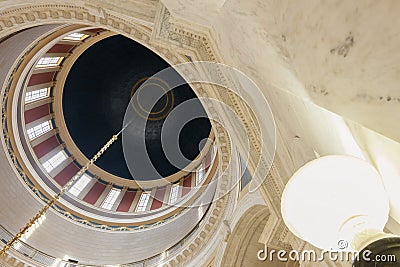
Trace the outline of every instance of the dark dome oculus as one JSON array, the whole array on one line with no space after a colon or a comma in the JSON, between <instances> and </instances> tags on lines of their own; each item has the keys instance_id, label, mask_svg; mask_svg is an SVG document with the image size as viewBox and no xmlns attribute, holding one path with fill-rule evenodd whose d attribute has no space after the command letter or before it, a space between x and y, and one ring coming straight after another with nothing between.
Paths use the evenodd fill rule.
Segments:
<instances>
[{"instance_id":1,"label":"dark dome oculus","mask_svg":"<svg viewBox=\"0 0 400 267\"><path fill-rule=\"evenodd\" d=\"M169 161L163 151L161 143L161 134L166 117L171 120L172 111L183 102L195 100L200 107L202 105L188 84L171 89L164 81L150 78L155 74L164 69L170 67L166 62L153 52L145 47L125 37L118 35L103 40L93 45L80 56L71 69L66 80L63 93L63 108L64 118L70 135L77 146L87 158L91 158L110 137L121 130L127 106L131 104L137 113L136 120L146 118L144 141L148 155L154 167L161 176L166 177L180 171L177 167ZM199 111L198 118L180 126L183 130L179 133L179 137L171 136L179 139L179 148L182 154L189 160L195 159L198 155L204 139L209 137L211 126L202 107ZM102 169L112 174L124 178L133 179L124 160L121 138L95 163ZM155 105L149 105L160 92L165 92ZM132 142L139 142L144 140L136 140L144 136L131 134ZM138 180L148 180L155 179L155 177L133 177ZM146 81L145 86L140 86Z\"/></svg>"}]
</instances>

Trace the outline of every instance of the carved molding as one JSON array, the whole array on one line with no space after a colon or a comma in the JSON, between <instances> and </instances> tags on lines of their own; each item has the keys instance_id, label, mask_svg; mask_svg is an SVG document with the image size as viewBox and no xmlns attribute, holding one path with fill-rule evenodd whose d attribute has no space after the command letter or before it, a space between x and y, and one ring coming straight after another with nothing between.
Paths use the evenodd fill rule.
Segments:
<instances>
[{"instance_id":1,"label":"carved molding","mask_svg":"<svg viewBox=\"0 0 400 267\"><path fill-rule=\"evenodd\" d=\"M192 60L223 62L222 58L218 52L218 46L210 31L201 26L196 26L183 22L179 23L179 20L173 20L169 11L163 5L159 11L153 35L153 39L159 43L163 43L170 46L172 44L192 52L197 57ZM267 243L275 247L285 249L292 249L291 244L287 241L292 235L284 224L280 214L280 198L283 191L284 185L275 164L280 160L276 157L268 175L260 188L269 207L271 214L269 220L277 220L273 232ZM259 127L254 119L254 115L238 96L231 92L220 89L211 91L209 86L208 92L229 106L237 113L244 123L251 143L250 152L250 157L253 167L250 171L254 172L254 167L258 162L265 168L269 168L269 163L262 155L261 147L262 147ZM238 82L234 80L234 77L225 77L223 72L215 73L215 79L221 81L222 84L226 84L235 89L241 91L238 87ZM190 25L191 29L187 29L184 25Z\"/></svg>"}]
</instances>

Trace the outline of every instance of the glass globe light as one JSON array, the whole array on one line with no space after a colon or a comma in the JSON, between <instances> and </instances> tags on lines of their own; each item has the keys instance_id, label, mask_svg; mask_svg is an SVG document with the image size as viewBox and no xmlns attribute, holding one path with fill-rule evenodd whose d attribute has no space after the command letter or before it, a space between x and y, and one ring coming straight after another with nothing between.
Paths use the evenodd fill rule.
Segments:
<instances>
[{"instance_id":1,"label":"glass globe light","mask_svg":"<svg viewBox=\"0 0 400 267\"><path fill-rule=\"evenodd\" d=\"M388 219L389 209L389 201L380 177L375 168L365 161L354 157L334 155L322 157L307 163L294 174L285 187L281 201L281 210L284 221L289 229L298 237L321 249L330 250L346 250L354 248L353 241L357 235L367 232L382 232Z\"/></svg>"}]
</instances>

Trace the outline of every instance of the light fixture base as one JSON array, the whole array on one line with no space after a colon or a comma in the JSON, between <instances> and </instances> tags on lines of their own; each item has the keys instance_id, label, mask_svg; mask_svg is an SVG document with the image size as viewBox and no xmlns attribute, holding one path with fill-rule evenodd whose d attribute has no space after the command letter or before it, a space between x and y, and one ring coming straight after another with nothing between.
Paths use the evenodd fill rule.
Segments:
<instances>
[{"instance_id":1,"label":"light fixture base","mask_svg":"<svg viewBox=\"0 0 400 267\"><path fill-rule=\"evenodd\" d=\"M373 242L360 251L358 259L353 262L353 267L379 267L396 266L400 266L400 237L387 237Z\"/></svg>"}]
</instances>

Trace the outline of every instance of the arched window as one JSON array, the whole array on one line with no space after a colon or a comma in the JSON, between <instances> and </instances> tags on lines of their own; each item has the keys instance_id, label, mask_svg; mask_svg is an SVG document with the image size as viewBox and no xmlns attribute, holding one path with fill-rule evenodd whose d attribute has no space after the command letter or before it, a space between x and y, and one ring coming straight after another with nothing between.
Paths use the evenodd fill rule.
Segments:
<instances>
[{"instance_id":1,"label":"arched window","mask_svg":"<svg viewBox=\"0 0 400 267\"><path fill-rule=\"evenodd\" d=\"M83 174L74 184L68 191L70 193L76 197L78 197L78 196L82 191L89 183L91 181L91 177L89 175L85 174Z\"/></svg>"},{"instance_id":2,"label":"arched window","mask_svg":"<svg viewBox=\"0 0 400 267\"><path fill-rule=\"evenodd\" d=\"M108 210L112 210L111 209L113 206L118 197L121 192L121 190L114 188L112 188L105 199L101 206L103 208Z\"/></svg>"},{"instance_id":3,"label":"arched window","mask_svg":"<svg viewBox=\"0 0 400 267\"><path fill-rule=\"evenodd\" d=\"M42 123L41 123L38 125L34 126L26 131L30 140L32 140L48 132L52 129L52 126L50 121L46 121Z\"/></svg>"},{"instance_id":4,"label":"arched window","mask_svg":"<svg viewBox=\"0 0 400 267\"><path fill-rule=\"evenodd\" d=\"M25 103L30 103L38 100L43 99L49 96L49 88L41 88L43 89L33 90L35 91L26 92L25 101Z\"/></svg>"},{"instance_id":5,"label":"arched window","mask_svg":"<svg viewBox=\"0 0 400 267\"><path fill-rule=\"evenodd\" d=\"M64 151L60 151L48 160L47 161L43 163L43 166L48 173L49 173L55 168L59 165L65 160L67 159L67 157Z\"/></svg>"},{"instance_id":6,"label":"arched window","mask_svg":"<svg viewBox=\"0 0 400 267\"><path fill-rule=\"evenodd\" d=\"M84 40L85 39L90 36L82 33L75 32L77 33L72 33L64 37L63 40L80 41Z\"/></svg>"},{"instance_id":7,"label":"arched window","mask_svg":"<svg viewBox=\"0 0 400 267\"><path fill-rule=\"evenodd\" d=\"M37 68L53 67L58 66L61 62L63 58L64 57L42 57L38 62L36 65Z\"/></svg>"},{"instance_id":8,"label":"arched window","mask_svg":"<svg viewBox=\"0 0 400 267\"><path fill-rule=\"evenodd\" d=\"M172 185L169 197L169 204L173 204L177 201L178 197L179 189L179 184L175 184L173 185Z\"/></svg>"},{"instance_id":9,"label":"arched window","mask_svg":"<svg viewBox=\"0 0 400 267\"><path fill-rule=\"evenodd\" d=\"M140 197L139 202L136 208L136 212L141 212L146 210L147 205L150 198L150 193L147 192L143 192Z\"/></svg>"},{"instance_id":10,"label":"arched window","mask_svg":"<svg viewBox=\"0 0 400 267\"><path fill-rule=\"evenodd\" d=\"M241 156L239 156L240 158L240 172L241 176L240 185L240 190L242 190L249 184L252 179L252 177L246 165L246 161L245 163Z\"/></svg>"}]
</instances>

